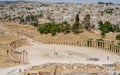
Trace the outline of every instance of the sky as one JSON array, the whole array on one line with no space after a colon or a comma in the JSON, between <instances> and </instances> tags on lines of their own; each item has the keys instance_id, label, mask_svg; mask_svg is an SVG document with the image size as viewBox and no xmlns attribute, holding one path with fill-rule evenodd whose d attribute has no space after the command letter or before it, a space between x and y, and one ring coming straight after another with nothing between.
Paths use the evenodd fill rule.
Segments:
<instances>
[{"instance_id":1,"label":"sky","mask_svg":"<svg viewBox=\"0 0 120 75\"><path fill-rule=\"evenodd\" d=\"M26 0L29 1L35 1L48 2L77 2L79 3L84 2L82 3L86 2L84 3L89 2L111 2L116 4L120 4L120 0ZM14 0L0 0L1 1L16 1Z\"/></svg>"}]
</instances>

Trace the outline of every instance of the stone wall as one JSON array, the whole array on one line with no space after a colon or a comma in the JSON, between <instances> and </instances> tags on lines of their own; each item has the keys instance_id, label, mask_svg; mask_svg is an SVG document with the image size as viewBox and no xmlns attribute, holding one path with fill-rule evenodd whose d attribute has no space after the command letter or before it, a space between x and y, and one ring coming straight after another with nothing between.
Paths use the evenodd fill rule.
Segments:
<instances>
[{"instance_id":1,"label":"stone wall","mask_svg":"<svg viewBox=\"0 0 120 75\"><path fill-rule=\"evenodd\" d=\"M63 64L59 63L47 63L49 64L45 64L36 66L32 66L32 68L27 69L26 73L23 74L26 75L110 75L108 74L107 74L106 69L104 67L92 64L86 64L88 65L80 64L65 64L61 63Z\"/></svg>"},{"instance_id":2,"label":"stone wall","mask_svg":"<svg viewBox=\"0 0 120 75\"><path fill-rule=\"evenodd\" d=\"M19 52L21 51L16 51L15 49L22 46L27 45L27 43L26 39L18 39L20 40L16 40L12 42L8 45L9 47L8 54L9 60L15 61L16 62L20 62L18 63L23 62L27 62L27 52L25 51Z\"/></svg>"}]
</instances>

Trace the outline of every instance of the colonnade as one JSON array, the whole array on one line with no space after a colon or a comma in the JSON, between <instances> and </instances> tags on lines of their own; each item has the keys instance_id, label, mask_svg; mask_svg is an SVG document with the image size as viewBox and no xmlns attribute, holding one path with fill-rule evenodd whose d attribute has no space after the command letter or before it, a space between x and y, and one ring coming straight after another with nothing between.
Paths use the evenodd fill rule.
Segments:
<instances>
[{"instance_id":1,"label":"colonnade","mask_svg":"<svg viewBox=\"0 0 120 75\"><path fill-rule=\"evenodd\" d=\"M119 56L120 54L120 46L113 43L109 41L101 40L94 40L90 39L82 40L83 39L79 40L69 40L55 39L47 39L49 40L44 40L43 43L48 44L57 44L70 45L78 46L81 47L79 46L86 47L92 47L97 48L108 51L114 53L118 54Z\"/></svg>"},{"instance_id":2,"label":"colonnade","mask_svg":"<svg viewBox=\"0 0 120 75\"><path fill-rule=\"evenodd\" d=\"M10 43L9 46L9 51L8 52L10 53L8 53L10 60L12 60L16 62L20 62L18 63L23 62L27 62L27 60L28 56L27 51L24 50L20 51L14 50L17 48L21 46L23 46L27 44L26 39L19 39L21 40L16 40Z\"/></svg>"}]
</instances>

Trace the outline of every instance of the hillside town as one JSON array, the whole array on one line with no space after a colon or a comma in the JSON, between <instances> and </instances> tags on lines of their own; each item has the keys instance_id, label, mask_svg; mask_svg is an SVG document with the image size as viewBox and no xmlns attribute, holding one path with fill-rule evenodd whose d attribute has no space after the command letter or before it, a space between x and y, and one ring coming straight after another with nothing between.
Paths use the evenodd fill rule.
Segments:
<instances>
[{"instance_id":1,"label":"hillside town","mask_svg":"<svg viewBox=\"0 0 120 75\"><path fill-rule=\"evenodd\" d=\"M59 23L65 21L66 21L70 24L73 24L76 14L79 14L80 22L82 22L86 14L90 14L90 21L92 25L96 26L98 25L98 21L102 20L103 22L108 21L113 24L116 25L120 25L120 6L119 4L105 3L100 2L98 3L56 3L40 2L9 2L3 3L1 1L0 6L0 20L3 21L14 21L25 24L31 24L32 22L36 22L40 24L42 24L48 22L54 22Z\"/></svg>"}]
</instances>

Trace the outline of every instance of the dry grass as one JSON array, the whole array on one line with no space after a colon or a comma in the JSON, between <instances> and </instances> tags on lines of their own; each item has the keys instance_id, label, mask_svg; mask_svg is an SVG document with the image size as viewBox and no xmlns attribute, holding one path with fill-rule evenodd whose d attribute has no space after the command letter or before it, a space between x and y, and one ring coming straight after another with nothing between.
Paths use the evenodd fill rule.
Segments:
<instances>
[{"instance_id":1,"label":"dry grass","mask_svg":"<svg viewBox=\"0 0 120 75\"><path fill-rule=\"evenodd\" d=\"M19 64L15 64L14 62L11 62L13 61L7 62L7 54L6 53L8 48L8 44L12 41L16 39L14 36L12 36L2 33L5 31L1 31L0 34L0 67L9 67L14 66ZM0 26L3 26L5 24L0 23ZM11 29L11 28L10 27L10 29Z\"/></svg>"},{"instance_id":2,"label":"dry grass","mask_svg":"<svg viewBox=\"0 0 120 75\"><path fill-rule=\"evenodd\" d=\"M7 54L6 53L8 49L8 44L12 41L16 39L14 36L10 36L5 34L2 34L2 32L0 32L1 36L0 34L0 67L9 67L18 65L19 64L15 64L14 62L11 62L13 61L7 62Z\"/></svg>"},{"instance_id":3,"label":"dry grass","mask_svg":"<svg viewBox=\"0 0 120 75\"><path fill-rule=\"evenodd\" d=\"M16 23L0 23L0 25L5 24L5 27L9 29L7 30L12 32L10 33L14 33L14 29L17 33L23 34L21 35L26 35L26 33L29 37L33 37L35 40L40 41L44 40L45 39L55 38L66 39L70 40L77 39L84 39L88 38L99 39L101 38L106 40L110 40L111 42L111 40L116 41L116 39L115 38L118 33L107 33L105 38L102 38L101 34L99 30L92 30L91 32L87 31L84 31L84 33L79 33L81 34L76 35L72 33L66 34L60 33L53 37L51 34L44 35L46 34L41 34L36 30L38 29L34 27L29 25L24 25Z\"/></svg>"},{"instance_id":4,"label":"dry grass","mask_svg":"<svg viewBox=\"0 0 120 75\"><path fill-rule=\"evenodd\" d=\"M4 68L7 67L15 66L19 65L19 63L15 63L12 61L8 62L7 60L7 56L6 52L8 48L7 46L0 46L0 67Z\"/></svg>"},{"instance_id":5,"label":"dry grass","mask_svg":"<svg viewBox=\"0 0 120 75\"><path fill-rule=\"evenodd\" d=\"M14 37L6 36L0 36L0 43L9 43L14 40L16 39Z\"/></svg>"}]
</instances>

